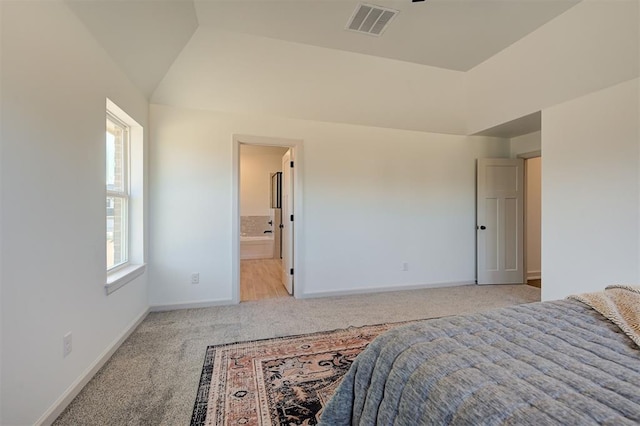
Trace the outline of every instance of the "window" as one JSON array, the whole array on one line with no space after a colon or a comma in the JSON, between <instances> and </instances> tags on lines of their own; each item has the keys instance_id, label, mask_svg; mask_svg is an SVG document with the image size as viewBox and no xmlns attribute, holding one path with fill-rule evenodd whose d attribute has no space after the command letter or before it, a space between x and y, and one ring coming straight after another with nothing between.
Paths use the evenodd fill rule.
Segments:
<instances>
[{"instance_id":1,"label":"window","mask_svg":"<svg viewBox=\"0 0 640 426\"><path fill-rule=\"evenodd\" d=\"M144 181L145 172L144 165L144 131L141 125L109 99L106 99L106 136L105 143L106 165L105 171L106 191L106 276L105 287L107 295L114 292L145 272L145 237L144 212L145 208Z\"/></svg>"},{"instance_id":2,"label":"window","mask_svg":"<svg viewBox=\"0 0 640 426\"><path fill-rule=\"evenodd\" d=\"M107 271L125 265L128 261L129 239L129 136L129 127L108 112L106 122L106 237Z\"/></svg>"}]
</instances>

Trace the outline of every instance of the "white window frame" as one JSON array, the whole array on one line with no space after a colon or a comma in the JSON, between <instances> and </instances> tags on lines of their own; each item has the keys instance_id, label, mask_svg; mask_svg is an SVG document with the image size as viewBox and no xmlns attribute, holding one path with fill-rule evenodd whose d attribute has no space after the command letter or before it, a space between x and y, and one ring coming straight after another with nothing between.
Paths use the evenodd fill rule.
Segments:
<instances>
[{"instance_id":1,"label":"white window frame","mask_svg":"<svg viewBox=\"0 0 640 426\"><path fill-rule=\"evenodd\" d=\"M119 191L110 189L107 184L106 191L106 197L120 198L124 203L124 228L122 231L122 248L124 261L107 268L108 273L114 272L125 267L129 264L130 230L130 178L129 180L131 166L130 161L130 138L131 130L129 125L125 123L109 111L107 111L106 118L116 125L123 129L123 190Z\"/></svg>"},{"instance_id":2,"label":"white window frame","mask_svg":"<svg viewBox=\"0 0 640 426\"><path fill-rule=\"evenodd\" d=\"M104 286L107 296L145 273L146 263L145 212L146 208L145 185L145 153L144 130L142 126L111 100L106 98L106 112L109 119L128 128L128 134L126 151L126 175L127 215L126 219L127 227L126 237L127 245L127 262L116 265L109 269L105 268L106 281ZM110 191L105 187L107 196L111 193L122 195L120 191ZM105 265L107 260L105 255Z\"/></svg>"}]
</instances>

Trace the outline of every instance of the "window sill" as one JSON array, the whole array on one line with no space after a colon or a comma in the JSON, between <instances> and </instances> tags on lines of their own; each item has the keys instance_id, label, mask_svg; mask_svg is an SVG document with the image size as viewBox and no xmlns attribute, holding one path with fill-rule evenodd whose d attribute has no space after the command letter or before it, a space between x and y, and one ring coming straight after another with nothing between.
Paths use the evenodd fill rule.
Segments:
<instances>
[{"instance_id":1,"label":"window sill","mask_svg":"<svg viewBox=\"0 0 640 426\"><path fill-rule=\"evenodd\" d=\"M108 274L105 286L106 294L109 295L144 273L146 269L146 264L137 264L133 265L129 265L114 272Z\"/></svg>"}]
</instances>

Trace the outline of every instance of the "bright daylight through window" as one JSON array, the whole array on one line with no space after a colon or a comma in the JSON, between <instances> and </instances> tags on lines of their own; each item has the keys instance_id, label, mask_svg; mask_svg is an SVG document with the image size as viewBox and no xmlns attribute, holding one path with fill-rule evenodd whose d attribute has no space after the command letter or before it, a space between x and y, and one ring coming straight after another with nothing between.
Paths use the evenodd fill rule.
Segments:
<instances>
[{"instance_id":1,"label":"bright daylight through window","mask_svg":"<svg viewBox=\"0 0 640 426\"><path fill-rule=\"evenodd\" d=\"M129 239L128 240L129 225L129 127L113 116L107 113L106 126L106 238L107 270L112 270L127 263L128 259Z\"/></svg>"}]
</instances>

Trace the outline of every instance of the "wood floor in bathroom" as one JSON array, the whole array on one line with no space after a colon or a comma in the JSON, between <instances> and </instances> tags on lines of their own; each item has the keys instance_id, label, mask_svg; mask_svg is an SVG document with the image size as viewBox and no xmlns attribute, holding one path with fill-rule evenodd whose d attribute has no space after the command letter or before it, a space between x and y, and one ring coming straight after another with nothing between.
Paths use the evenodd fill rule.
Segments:
<instances>
[{"instance_id":1,"label":"wood floor in bathroom","mask_svg":"<svg viewBox=\"0 0 640 426\"><path fill-rule=\"evenodd\" d=\"M290 297L282 281L282 261L279 259L257 259L255 260L241 260L240 271L240 276L241 288L240 295L241 301L249 301L266 299L280 297Z\"/></svg>"}]
</instances>

